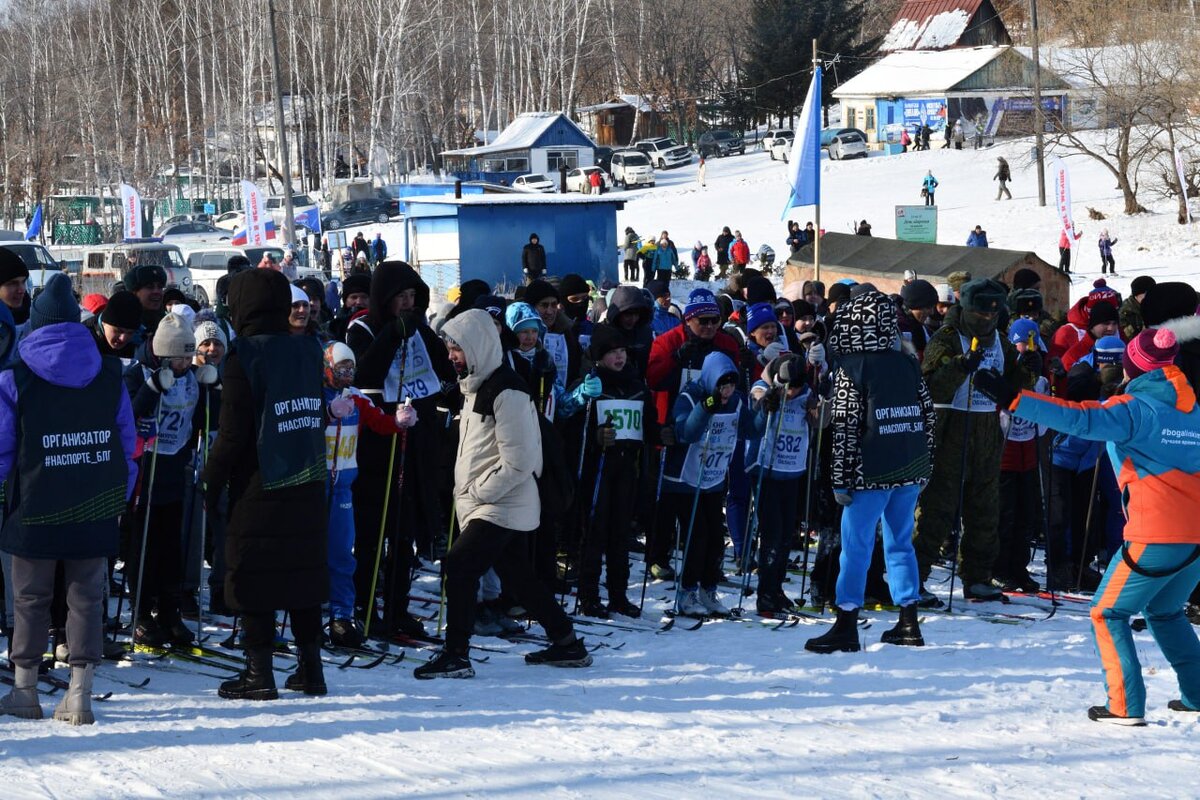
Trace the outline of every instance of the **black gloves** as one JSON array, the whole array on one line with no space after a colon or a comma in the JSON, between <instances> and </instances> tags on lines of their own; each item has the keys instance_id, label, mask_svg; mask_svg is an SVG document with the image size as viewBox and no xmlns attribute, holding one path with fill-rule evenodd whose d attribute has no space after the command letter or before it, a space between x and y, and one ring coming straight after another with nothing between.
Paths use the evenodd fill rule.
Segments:
<instances>
[{"instance_id":1,"label":"black gloves","mask_svg":"<svg viewBox=\"0 0 1200 800\"><path fill-rule=\"evenodd\" d=\"M1041 353L1035 349L1031 349L1020 355L1018 363L1033 375L1035 379L1041 375L1043 370L1043 359Z\"/></svg>"},{"instance_id":2,"label":"black gloves","mask_svg":"<svg viewBox=\"0 0 1200 800\"><path fill-rule=\"evenodd\" d=\"M992 368L975 372L972 385L983 395L994 402L1001 408L1008 408L1016 394L1000 374Z\"/></svg>"},{"instance_id":3,"label":"black gloves","mask_svg":"<svg viewBox=\"0 0 1200 800\"><path fill-rule=\"evenodd\" d=\"M983 357L983 351L976 349L974 350L969 350L965 353L957 358L957 362L960 368L967 374L974 373L979 367Z\"/></svg>"},{"instance_id":4,"label":"black gloves","mask_svg":"<svg viewBox=\"0 0 1200 800\"><path fill-rule=\"evenodd\" d=\"M680 347L676 352L676 357L681 365L686 366L692 363L701 352L701 346L693 339L689 337Z\"/></svg>"},{"instance_id":5,"label":"black gloves","mask_svg":"<svg viewBox=\"0 0 1200 800\"><path fill-rule=\"evenodd\" d=\"M715 392L703 400L701 405L706 412L710 413L714 413L719 409L723 402L722 398L720 397L719 393Z\"/></svg>"},{"instance_id":6,"label":"black gloves","mask_svg":"<svg viewBox=\"0 0 1200 800\"><path fill-rule=\"evenodd\" d=\"M783 391L779 389L774 389L766 392L762 400L763 405L767 412L772 413L778 412L782 405L782 401Z\"/></svg>"}]
</instances>

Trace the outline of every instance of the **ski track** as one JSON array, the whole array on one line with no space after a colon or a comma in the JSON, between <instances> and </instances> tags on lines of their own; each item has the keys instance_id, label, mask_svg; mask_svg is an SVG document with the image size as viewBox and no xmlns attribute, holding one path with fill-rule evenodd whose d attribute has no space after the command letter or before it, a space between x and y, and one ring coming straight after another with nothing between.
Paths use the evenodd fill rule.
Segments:
<instances>
[{"instance_id":1,"label":"ski track","mask_svg":"<svg viewBox=\"0 0 1200 800\"><path fill-rule=\"evenodd\" d=\"M1176 681L1146 633L1136 634L1145 662L1151 726L1140 730L1101 726L1086 720L1085 708L1103 698L1087 617L1061 615L1018 629L971 617L926 614L922 622L928 645L920 650L885 646L877 641L895 614L873 611L861 653L819 656L803 651L803 642L821 628L803 625L778 631L741 623L707 624L696 632L616 632L610 641L623 649L600 648L590 670L528 668L519 656L536 646L521 644L476 666L475 680L416 682L409 669L325 670L332 694L310 699L283 690L277 703L229 702L216 697L216 679L160 670L152 663L103 668L96 685L115 693L97 706L98 725L74 729L47 721L0 720L0 776L7 799L137 797L236 798L327 797L333 791L356 797L423 797L678 798L682 786L698 797L986 798L1042 794L1057 797L1178 797L1192 794L1191 779L1200 762L1192 747L1196 721L1166 712L1164 703L1177 695ZM103 679L114 668L124 677L153 676L149 688L137 691ZM1112 770L1116 754L1137 760L1137 770Z\"/></svg>"}]
</instances>

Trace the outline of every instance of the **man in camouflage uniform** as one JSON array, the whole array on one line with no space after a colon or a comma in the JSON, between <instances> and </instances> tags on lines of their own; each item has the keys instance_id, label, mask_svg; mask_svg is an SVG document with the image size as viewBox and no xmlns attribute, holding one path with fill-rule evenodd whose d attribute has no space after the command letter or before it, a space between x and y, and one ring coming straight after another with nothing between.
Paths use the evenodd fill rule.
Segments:
<instances>
[{"instance_id":1,"label":"man in camouflage uniform","mask_svg":"<svg viewBox=\"0 0 1200 800\"><path fill-rule=\"evenodd\" d=\"M991 571L998 549L999 479L1004 440L997 408L1006 407L1019 390L1030 387L1041 370L1040 355L1035 350L1022 355L996 329L1007 299L1004 286L989 278L967 282L961 289L961 302L949 310L944 325L928 342L922 368L937 414L935 455L932 478L920 497L915 538L924 606L941 604L922 587L956 524L965 447L966 473L962 488L961 578L966 599L999 599L1002 595L992 581Z\"/></svg>"},{"instance_id":2,"label":"man in camouflage uniform","mask_svg":"<svg viewBox=\"0 0 1200 800\"><path fill-rule=\"evenodd\" d=\"M1119 323L1122 336L1126 341L1130 341L1145 327L1141 304L1147 292L1157 284L1153 276L1143 275L1132 280L1130 297L1123 302L1119 310Z\"/></svg>"}]
</instances>

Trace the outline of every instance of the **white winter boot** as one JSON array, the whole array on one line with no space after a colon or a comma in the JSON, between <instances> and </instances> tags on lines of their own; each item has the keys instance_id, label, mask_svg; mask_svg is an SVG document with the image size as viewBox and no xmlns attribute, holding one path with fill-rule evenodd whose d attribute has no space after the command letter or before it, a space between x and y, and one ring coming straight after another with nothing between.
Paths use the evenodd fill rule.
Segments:
<instances>
[{"instance_id":1,"label":"white winter boot","mask_svg":"<svg viewBox=\"0 0 1200 800\"><path fill-rule=\"evenodd\" d=\"M53 719L75 725L95 724L95 718L92 708L92 689L94 665L72 666L71 671L69 688L55 710Z\"/></svg>"},{"instance_id":2,"label":"white winter boot","mask_svg":"<svg viewBox=\"0 0 1200 800\"><path fill-rule=\"evenodd\" d=\"M10 692L0 699L0 715L10 715L26 719L43 719L43 711L39 700L37 687L38 679L38 667L28 668L16 666L14 670L14 685Z\"/></svg>"}]
</instances>

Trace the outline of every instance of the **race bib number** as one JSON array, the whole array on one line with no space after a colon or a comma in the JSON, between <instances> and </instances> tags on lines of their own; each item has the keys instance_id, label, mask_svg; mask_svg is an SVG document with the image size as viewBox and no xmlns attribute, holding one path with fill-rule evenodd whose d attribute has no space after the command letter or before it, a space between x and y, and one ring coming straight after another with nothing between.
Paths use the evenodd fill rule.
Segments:
<instances>
[{"instance_id":1,"label":"race bib number","mask_svg":"<svg viewBox=\"0 0 1200 800\"><path fill-rule=\"evenodd\" d=\"M162 394L160 415L158 421L158 452L163 455L175 455L191 440L192 430L192 419L198 399L199 386L190 372L178 379L171 388Z\"/></svg>"},{"instance_id":2,"label":"race bib number","mask_svg":"<svg viewBox=\"0 0 1200 800\"><path fill-rule=\"evenodd\" d=\"M417 400L427 397L439 391L440 383L423 340L419 334L414 334L407 339L403 348L397 350L383 387L383 398L385 402L397 403L409 398Z\"/></svg>"},{"instance_id":3,"label":"race bib number","mask_svg":"<svg viewBox=\"0 0 1200 800\"><path fill-rule=\"evenodd\" d=\"M738 412L712 415L706 435L707 447L704 439L697 443L690 445L682 474L683 481L692 486L698 486L703 490L713 489L724 482L736 444Z\"/></svg>"},{"instance_id":4,"label":"race bib number","mask_svg":"<svg viewBox=\"0 0 1200 800\"><path fill-rule=\"evenodd\" d=\"M617 441L643 441L643 425L644 405L641 401L618 400L596 400L597 417L601 425L612 425Z\"/></svg>"},{"instance_id":5,"label":"race bib number","mask_svg":"<svg viewBox=\"0 0 1200 800\"><path fill-rule=\"evenodd\" d=\"M567 379L569 363L569 358L566 338L564 334L547 333L544 337L544 345L557 371L556 382L564 386Z\"/></svg>"},{"instance_id":6,"label":"race bib number","mask_svg":"<svg viewBox=\"0 0 1200 800\"><path fill-rule=\"evenodd\" d=\"M808 426L803 402L790 402L783 405L781 420L775 419L768 420L768 428L765 434L764 443L774 436L774 455L769 447L760 446L758 454L758 466L770 469L774 472L787 473L800 473L806 469L808 444ZM779 424L778 436L773 430Z\"/></svg>"},{"instance_id":7,"label":"race bib number","mask_svg":"<svg viewBox=\"0 0 1200 800\"><path fill-rule=\"evenodd\" d=\"M356 456L357 448L358 424L334 424L327 425L325 430L326 450L326 466L328 470L333 470L336 462L336 469L340 472L357 467Z\"/></svg>"}]
</instances>

